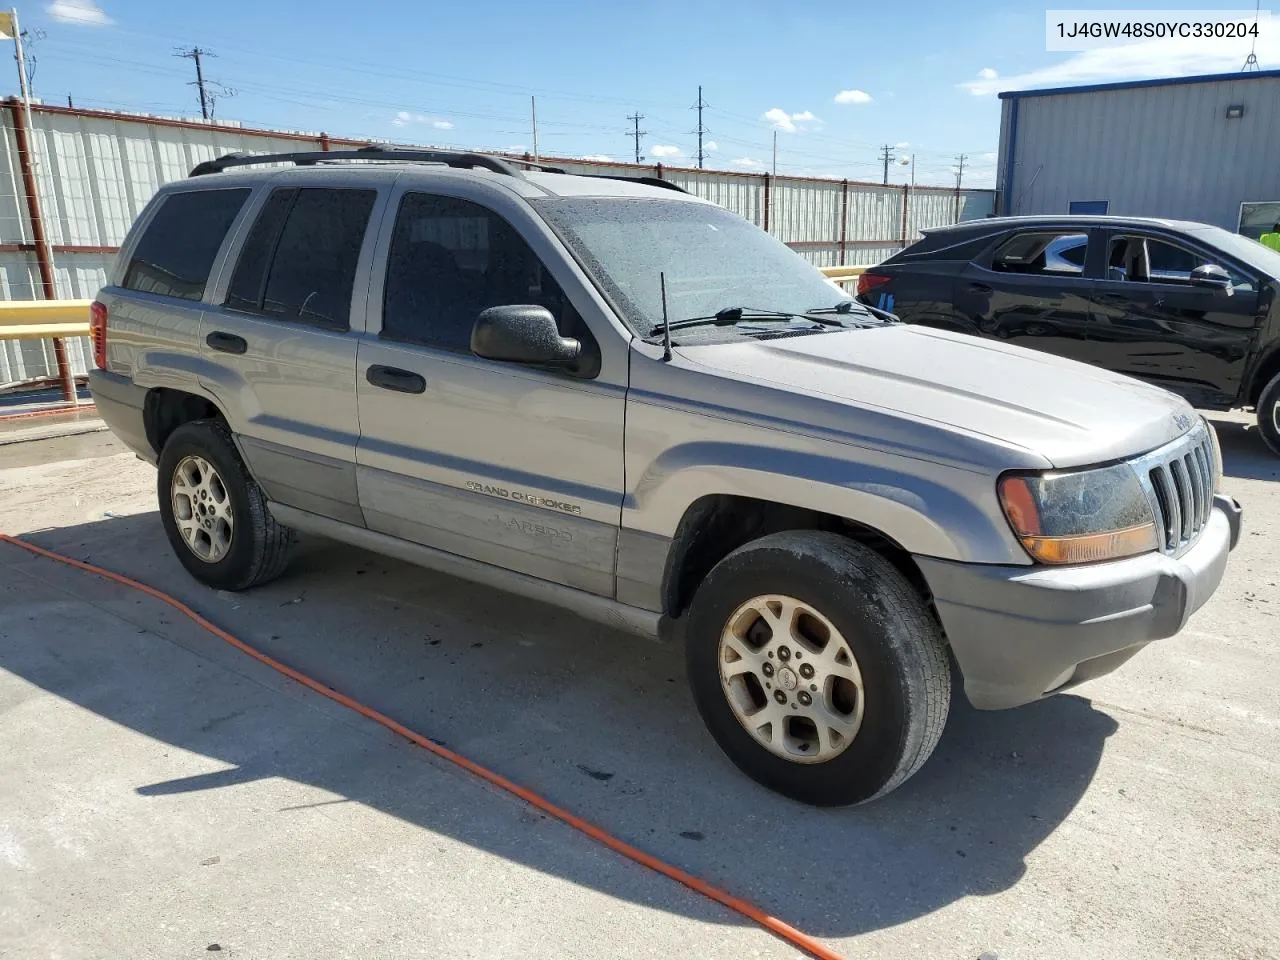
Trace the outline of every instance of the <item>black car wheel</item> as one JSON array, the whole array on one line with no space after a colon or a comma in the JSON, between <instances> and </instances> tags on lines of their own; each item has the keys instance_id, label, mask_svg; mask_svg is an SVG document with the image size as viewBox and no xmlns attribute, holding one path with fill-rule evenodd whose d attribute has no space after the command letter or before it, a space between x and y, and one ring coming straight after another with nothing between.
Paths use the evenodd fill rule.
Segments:
<instances>
[{"instance_id":1,"label":"black car wheel","mask_svg":"<svg viewBox=\"0 0 1280 960\"><path fill-rule=\"evenodd\" d=\"M1280 373L1263 388L1256 406L1258 428L1261 436L1273 453L1280 456Z\"/></svg>"}]
</instances>

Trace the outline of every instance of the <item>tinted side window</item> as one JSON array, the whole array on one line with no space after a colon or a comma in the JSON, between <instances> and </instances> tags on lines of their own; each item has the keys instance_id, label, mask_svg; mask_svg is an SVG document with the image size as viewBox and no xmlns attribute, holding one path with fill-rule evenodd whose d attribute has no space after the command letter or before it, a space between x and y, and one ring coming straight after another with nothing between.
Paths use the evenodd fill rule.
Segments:
<instances>
[{"instance_id":1,"label":"tinted side window","mask_svg":"<svg viewBox=\"0 0 1280 960\"><path fill-rule=\"evenodd\" d=\"M227 232L249 195L248 189L190 191L172 194L164 200L140 239L125 274L123 286L129 289L198 301L202 298L214 260Z\"/></svg>"},{"instance_id":2,"label":"tinted side window","mask_svg":"<svg viewBox=\"0 0 1280 960\"><path fill-rule=\"evenodd\" d=\"M292 187L273 191L260 212L242 248L229 286L225 304L235 309L253 312L260 311L268 267L283 225L298 191Z\"/></svg>"},{"instance_id":3,"label":"tinted side window","mask_svg":"<svg viewBox=\"0 0 1280 960\"><path fill-rule=\"evenodd\" d=\"M470 336L476 317L486 307L513 304L543 305L555 316L563 335L580 337L579 321L568 300L529 246L504 219L481 205L460 199L422 194L406 194L400 205L390 247L383 308L382 337L470 353Z\"/></svg>"},{"instance_id":4,"label":"tinted side window","mask_svg":"<svg viewBox=\"0 0 1280 960\"><path fill-rule=\"evenodd\" d=\"M227 297L228 306L281 319L344 330L348 328L355 273L376 190L301 188L275 191L266 204L243 249Z\"/></svg>"},{"instance_id":5,"label":"tinted side window","mask_svg":"<svg viewBox=\"0 0 1280 960\"><path fill-rule=\"evenodd\" d=\"M1065 232L1019 233L1005 241L995 252L992 259L992 269L1001 272L1025 274L1083 275L1088 243L1088 234Z\"/></svg>"}]
</instances>

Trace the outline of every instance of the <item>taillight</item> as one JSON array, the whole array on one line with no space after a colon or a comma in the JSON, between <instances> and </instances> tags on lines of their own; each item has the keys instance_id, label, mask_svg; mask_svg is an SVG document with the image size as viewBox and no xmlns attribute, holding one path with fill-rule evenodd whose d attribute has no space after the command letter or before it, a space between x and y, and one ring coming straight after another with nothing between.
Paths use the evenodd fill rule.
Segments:
<instances>
[{"instance_id":1,"label":"taillight","mask_svg":"<svg viewBox=\"0 0 1280 960\"><path fill-rule=\"evenodd\" d=\"M99 369L107 369L107 329L108 311L106 305L96 300L90 305L90 328L95 366Z\"/></svg>"},{"instance_id":2,"label":"taillight","mask_svg":"<svg viewBox=\"0 0 1280 960\"><path fill-rule=\"evenodd\" d=\"M862 296L889 282L891 278L884 275L869 272L865 272L858 276L857 288L856 292L858 296Z\"/></svg>"}]
</instances>

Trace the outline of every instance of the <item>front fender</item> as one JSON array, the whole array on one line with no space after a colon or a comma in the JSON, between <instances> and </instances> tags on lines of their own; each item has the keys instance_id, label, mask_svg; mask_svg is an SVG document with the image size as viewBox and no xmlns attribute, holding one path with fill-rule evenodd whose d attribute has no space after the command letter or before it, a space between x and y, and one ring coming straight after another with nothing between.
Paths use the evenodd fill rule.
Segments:
<instances>
[{"instance_id":1,"label":"front fender","mask_svg":"<svg viewBox=\"0 0 1280 960\"><path fill-rule=\"evenodd\" d=\"M1028 559L1011 535L996 499L994 478L976 472L904 458L901 464L852 461L848 447L829 443L833 450L801 450L705 441L671 446L645 466L623 501L623 527L662 537L673 538L686 509L701 498L715 494L747 497L831 514L879 531L911 553L967 562L1026 564Z\"/></svg>"}]
</instances>

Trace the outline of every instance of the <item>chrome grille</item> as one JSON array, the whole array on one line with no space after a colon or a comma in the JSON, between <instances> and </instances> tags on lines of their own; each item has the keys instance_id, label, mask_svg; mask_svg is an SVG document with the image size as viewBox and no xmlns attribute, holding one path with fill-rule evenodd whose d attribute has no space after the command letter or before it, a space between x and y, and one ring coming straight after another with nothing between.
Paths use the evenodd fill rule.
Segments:
<instances>
[{"instance_id":1,"label":"chrome grille","mask_svg":"<svg viewBox=\"0 0 1280 960\"><path fill-rule=\"evenodd\" d=\"M1177 554L1193 543L1207 523L1212 509L1214 481L1214 458L1207 426L1203 423L1177 440L1136 460L1135 464L1152 508L1162 553Z\"/></svg>"}]
</instances>

